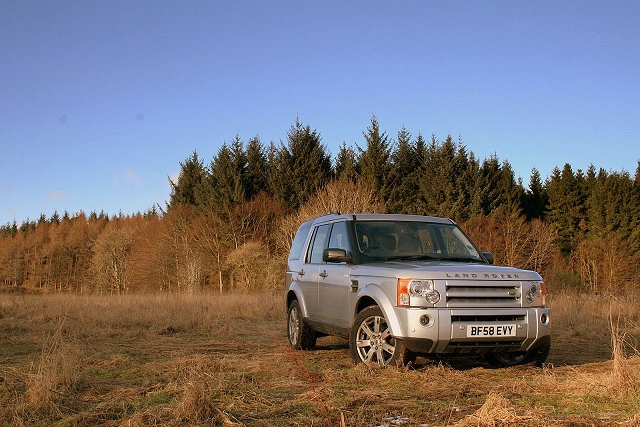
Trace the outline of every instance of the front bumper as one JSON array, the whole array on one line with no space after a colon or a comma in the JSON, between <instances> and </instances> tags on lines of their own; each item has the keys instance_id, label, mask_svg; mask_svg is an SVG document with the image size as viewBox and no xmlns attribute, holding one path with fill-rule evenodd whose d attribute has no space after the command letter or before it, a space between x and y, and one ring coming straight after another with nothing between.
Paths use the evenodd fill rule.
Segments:
<instances>
[{"instance_id":1,"label":"front bumper","mask_svg":"<svg viewBox=\"0 0 640 427\"><path fill-rule=\"evenodd\" d=\"M456 354L463 355L489 353L497 351L516 352L523 352L531 350L550 335L549 307L534 308L502 309L434 309L396 308L402 331L396 338L403 340L408 348L416 353L429 354ZM510 336L469 336L469 328L480 326L493 326L497 327L506 325L514 329Z\"/></svg>"}]
</instances>

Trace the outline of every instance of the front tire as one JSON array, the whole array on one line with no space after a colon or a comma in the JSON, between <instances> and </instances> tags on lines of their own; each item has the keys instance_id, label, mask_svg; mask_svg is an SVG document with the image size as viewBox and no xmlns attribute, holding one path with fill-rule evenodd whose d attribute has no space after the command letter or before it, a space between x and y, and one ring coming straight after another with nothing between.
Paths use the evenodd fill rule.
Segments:
<instances>
[{"instance_id":1,"label":"front tire","mask_svg":"<svg viewBox=\"0 0 640 427\"><path fill-rule=\"evenodd\" d=\"M354 363L377 364L382 367L393 366L403 366L415 361L416 355L406 348L402 340L394 338L391 334L391 330L381 310L378 306L370 306L361 311L356 317L350 333L349 345Z\"/></svg>"},{"instance_id":2,"label":"front tire","mask_svg":"<svg viewBox=\"0 0 640 427\"><path fill-rule=\"evenodd\" d=\"M316 332L311 329L302 317L302 313L299 304L297 300L293 300L289 306L288 313L287 329L289 342L292 347L297 350L313 350L315 347L317 336Z\"/></svg>"}]
</instances>

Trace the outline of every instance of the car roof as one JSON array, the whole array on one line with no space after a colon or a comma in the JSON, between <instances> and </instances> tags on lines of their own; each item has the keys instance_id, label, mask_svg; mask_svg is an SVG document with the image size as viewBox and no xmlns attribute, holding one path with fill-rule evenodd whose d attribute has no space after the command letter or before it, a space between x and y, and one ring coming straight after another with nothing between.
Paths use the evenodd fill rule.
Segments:
<instances>
[{"instance_id":1,"label":"car roof","mask_svg":"<svg viewBox=\"0 0 640 427\"><path fill-rule=\"evenodd\" d=\"M399 214L349 214L335 213L318 217L313 220L314 223L333 222L341 220L366 221L402 221L425 222L448 224L455 224L453 220L446 218L430 216Z\"/></svg>"}]
</instances>

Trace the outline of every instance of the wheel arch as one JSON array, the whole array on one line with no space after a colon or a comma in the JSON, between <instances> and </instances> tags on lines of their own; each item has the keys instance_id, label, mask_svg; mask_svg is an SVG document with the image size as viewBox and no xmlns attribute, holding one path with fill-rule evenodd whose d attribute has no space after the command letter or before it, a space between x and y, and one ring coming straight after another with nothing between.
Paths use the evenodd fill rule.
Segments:
<instances>
[{"instance_id":1,"label":"wheel arch","mask_svg":"<svg viewBox=\"0 0 640 427\"><path fill-rule=\"evenodd\" d=\"M376 285L369 285L364 288L355 305L355 311L353 314L353 319L364 309L372 305L378 306L382 312L389 326L394 337L402 337L402 328L395 312L395 306L384 291L383 289Z\"/></svg>"},{"instance_id":2,"label":"wheel arch","mask_svg":"<svg viewBox=\"0 0 640 427\"><path fill-rule=\"evenodd\" d=\"M301 296L302 294L299 288L296 283L292 283L287 293L286 298L286 305L285 310L286 308L287 313L292 302L292 301L297 300L299 305L302 317L305 318L307 317L307 309L304 300Z\"/></svg>"}]
</instances>

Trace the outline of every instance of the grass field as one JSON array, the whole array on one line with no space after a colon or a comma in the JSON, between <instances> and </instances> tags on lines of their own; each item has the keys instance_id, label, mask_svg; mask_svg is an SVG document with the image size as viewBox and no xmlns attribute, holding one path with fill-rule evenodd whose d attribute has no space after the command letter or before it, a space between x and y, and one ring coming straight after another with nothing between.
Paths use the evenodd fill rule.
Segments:
<instances>
[{"instance_id":1,"label":"grass field","mask_svg":"<svg viewBox=\"0 0 640 427\"><path fill-rule=\"evenodd\" d=\"M507 426L640 426L640 361L635 352L640 312L638 299L619 300L571 295L551 295L553 330L552 349L546 368L491 369L479 359L457 359L446 363L419 358L414 369L381 369L352 364L345 341L329 337L319 339L316 352L293 352L287 345L283 296L279 294L81 296L0 294L0 425L15 426L211 426Z\"/></svg>"}]
</instances>

